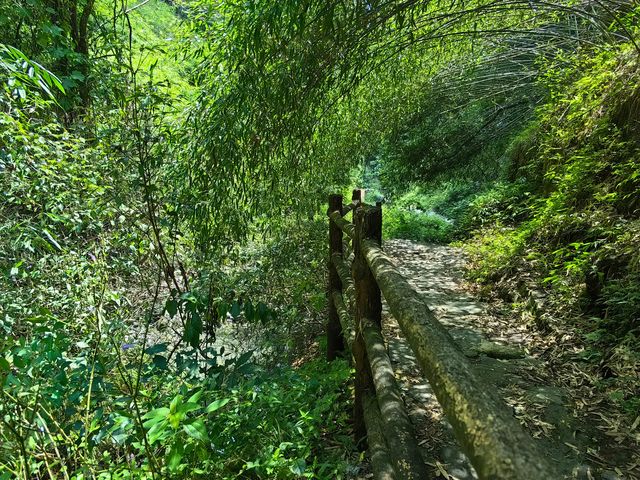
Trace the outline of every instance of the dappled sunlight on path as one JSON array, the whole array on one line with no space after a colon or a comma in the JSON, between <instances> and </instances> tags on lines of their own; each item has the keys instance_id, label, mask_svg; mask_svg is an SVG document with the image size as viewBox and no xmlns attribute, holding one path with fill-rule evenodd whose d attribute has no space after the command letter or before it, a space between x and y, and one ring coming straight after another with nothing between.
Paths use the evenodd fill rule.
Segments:
<instances>
[{"instance_id":1,"label":"dappled sunlight on path","mask_svg":"<svg viewBox=\"0 0 640 480\"><path fill-rule=\"evenodd\" d=\"M438 319L448 330L455 342L468 358L480 380L491 388L496 388L514 410L518 407L515 397L517 392L521 397L531 391L543 391L545 406L552 406L563 418L565 414L561 394L556 392L536 375L535 360L525 355L526 347L531 334L524 326L492 313L489 305L479 302L464 287L463 277L465 258L463 251L455 247L421 244L404 240L391 240L384 243L384 249L396 263L400 271L424 298ZM415 357L395 320L384 304L383 327L390 356L425 460L432 470L435 477L464 480L478 478L458 445L431 388L419 370ZM544 439L546 450L555 450L553 457L560 464L572 455L568 447L557 448ZM559 437L555 443L562 443Z\"/></svg>"}]
</instances>

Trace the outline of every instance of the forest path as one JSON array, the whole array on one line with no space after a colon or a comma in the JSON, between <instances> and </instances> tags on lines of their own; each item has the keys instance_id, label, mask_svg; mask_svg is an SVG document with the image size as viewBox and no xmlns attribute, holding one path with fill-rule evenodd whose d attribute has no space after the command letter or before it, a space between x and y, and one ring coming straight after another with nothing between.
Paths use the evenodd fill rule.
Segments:
<instances>
[{"instance_id":1,"label":"forest path","mask_svg":"<svg viewBox=\"0 0 640 480\"><path fill-rule=\"evenodd\" d=\"M508 315L503 315L489 304L478 301L470 292L463 279L466 257L461 249L448 246L423 244L405 240L391 240L384 243L384 249L395 262L400 271L425 299L434 314L448 329L452 337L472 363L475 372L484 384L494 387L514 410L514 414L532 435L540 442L543 449L569 478L587 479L596 478L609 479L620 478L610 470L591 476L595 471L584 453L597 446L598 441L586 421L576 418L569 408L570 398L561 388L554 386L544 362L524 353L533 341L534 332ZM458 445L428 382L422 375L412 351L385 303L383 307L383 329L392 363L425 460L433 470L433 478L466 480L478 478Z\"/></svg>"}]
</instances>

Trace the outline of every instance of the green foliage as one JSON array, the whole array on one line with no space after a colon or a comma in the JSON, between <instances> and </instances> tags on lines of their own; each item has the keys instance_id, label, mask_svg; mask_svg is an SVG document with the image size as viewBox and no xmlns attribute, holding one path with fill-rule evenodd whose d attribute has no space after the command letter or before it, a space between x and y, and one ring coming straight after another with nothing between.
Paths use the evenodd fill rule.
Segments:
<instances>
[{"instance_id":1,"label":"green foliage","mask_svg":"<svg viewBox=\"0 0 640 480\"><path fill-rule=\"evenodd\" d=\"M550 67L546 79L551 95L550 101L539 109L535 125L521 134L508 153L512 159L511 182L500 184L475 199L466 218L468 227L477 229L468 247L474 261L473 276L484 282L527 276L547 291L560 319L576 323L585 336L587 359L614 372L599 385L611 393L611 399L629 412L634 408L633 393L637 388L637 367L640 354L636 347L640 314L637 243L639 238L638 201L640 194L639 150L635 131L637 126L637 61L630 44L592 56L575 57L571 74Z\"/></svg>"},{"instance_id":2,"label":"green foliage","mask_svg":"<svg viewBox=\"0 0 640 480\"><path fill-rule=\"evenodd\" d=\"M132 9L125 15L119 8L116 12L115 25L110 32L101 39L101 43L96 46L96 50L100 49L109 52L114 52L115 56L125 55L126 49L122 50L129 40L129 25L132 32L131 42L133 57L133 64L142 80L147 80L150 73L157 84L166 83L170 85L169 91L175 96L186 92L189 88L182 63L176 60L177 50L175 44L180 33L179 20L176 14L177 7L162 0L149 0ZM102 18L114 19L112 2L98 1L96 7L96 15ZM94 65L103 74L111 77L114 69L121 60ZM95 87L100 89L100 95L108 95L101 90L114 81L107 81L103 78L100 82L96 82ZM104 98L97 98L98 102L102 102Z\"/></svg>"},{"instance_id":3,"label":"green foliage","mask_svg":"<svg viewBox=\"0 0 640 480\"><path fill-rule=\"evenodd\" d=\"M0 269L3 275L0 279L0 320L5 332L22 332L29 319L38 315L38 309L44 306L58 316L81 319L93 316L88 309L101 301L99 293L107 279L116 272L124 279L138 271L133 259L148 252L148 244L135 226L136 220L131 206L111 201L114 184L119 178L116 166L107 159L100 150L91 148L81 139L71 134L54 122L29 125L21 116L1 113L0 144L2 148L0 163L2 190L1 214ZM126 289L123 284L114 284L104 292L104 301L115 307ZM82 320L76 324L81 328Z\"/></svg>"},{"instance_id":4,"label":"green foliage","mask_svg":"<svg viewBox=\"0 0 640 480\"><path fill-rule=\"evenodd\" d=\"M341 434L348 417L348 398L344 389L351 371L345 363L318 361L309 363L297 370L285 366L268 372L251 366L248 355L226 359L223 366L209 368L206 378L189 374L196 357L180 357L174 366L157 360L167 353L167 344L148 346L116 343L124 332L121 325L111 323L105 331L99 330L77 342L68 332L67 326L47 312L42 312L29 339L21 338L4 345L0 365L2 423L0 457L3 467L20 479L47 473L52 477L149 478L159 475L177 478L241 478L248 475L258 478L336 478L351 447L350 438ZM325 449L328 437L343 450Z\"/></svg>"},{"instance_id":5,"label":"green foliage","mask_svg":"<svg viewBox=\"0 0 640 480\"><path fill-rule=\"evenodd\" d=\"M471 272L471 277L481 282L496 281L506 274L512 274L516 269L515 260L521 256L525 255L525 248L531 232L525 229L521 231L497 224L490 228L484 228L480 233L482 240L468 245L467 249L472 255L472 259L476 262Z\"/></svg>"},{"instance_id":6,"label":"green foliage","mask_svg":"<svg viewBox=\"0 0 640 480\"><path fill-rule=\"evenodd\" d=\"M638 188L637 146L628 139L631 126L619 123L616 119L626 102L634 98L634 91L626 87L635 73L627 65L627 53L623 50L616 55L607 52L594 60L586 60L582 68L582 76L574 82L572 88L557 98L540 112L542 126L536 134L538 146L527 151L528 162L520 168L521 181L497 187L475 200L469 215L471 224L499 222L518 226L513 235L527 236L540 252L548 256L552 283L574 283L584 281L585 276L596 263L613 253L610 243L614 242L621 249L633 236ZM637 120L628 117L624 122Z\"/></svg>"},{"instance_id":7,"label":"green foliage","mask_svg":"<svg viewBox=\"0 0 640 480\"><path fill-rule=\"evenodd\" d=\"M598 278L599 296L585 307L600 320L585 335L618 370L620 387L611 399L633 410L631 370L637 353L638 232L637 77L631 46L617 48L611 39L630 38L632 10L612 21L605 6L588 12L549 4L531 9L531 2L310 2L187 1L179 9L186 28L180 35L173 5L156 0L130 5L124 2L18 0L0 8L0 330L0 478L341 478L352 449L348 432L348 365L313 360L325 314L326 217L317 213L328 192L345 188L355 165L374 199L386 195L385 235L446 243L465 229L478 229L474 242L477 277L486 281L534 265L543 285L580 306L584 283ZM531 119L534 106L547 99L534 126L507 149L507 144ZM577 57L571 53L600 42L602 48ZM172 57L179 46L182 63Z\"/></svg>"},{"instance_id":8,"label":"green foliage","mask_svg":"<svg viewBox=\"0 0 640 480\"><path fill-rule=\"evenodd\" d=\"M434 213L411 210L407 210L392 207L384 210L383 233L383 238L400 238L420 241L440 243L445 243L451 240L452 232L452 228L451 223L444 218Z\"/></svg>"},{"instance_id":9,"label":"green foliage","mask_svg":"<svg viewBox=\"0 0 640 480\"><path fill-rule=\"evenodd\" d=\"M60 81L56 76L40 65L30 59L21 51L11 46L5 45L0 43L0 81L3 87L3 93L8 94L14 99L19 99L23 102L27 100L27 96L33 89L43 91L48 98L53 100L54 96L53 92L60 92L64 93L64 89ZM0 100L0 106L7 107L10 103L4 98ZM30 99L33 100L33 95L29 95Z\"/></svg>"},{"instance_id":10,"label":"green foliage","mask_svg":"<svg viewBox=\"0 0 640 480\"><path fill-rule=\"evenodd\" d=\"M529 218L530 214L530 202L531 196L530 186L525 182L519 181L514 183L502 182L496 183L483 192L477 195L468 203L461 216L461 229L468 231L480 227L498 222L502 224L513 226Z\"/></svg>"},{"instance_id":11,"label":"green foliage","mask_svg":"<svg viewBox=\"0 0 640 480\"><path fill-rule=\"evenodd\" d=\"M0 8L0 43L4 43L23 51L28 57L56 73L64 87L64 91L57 92L60 105L73 110L81 104L86 106L88 102L88 86L89 78L88 57L90 41L88 27L93 11L94 1L75 0L62 4L51 4L41 0L25 1L18 0Z\"/></svg>"},{"instance_id":12,"label":"green foliage","mask_svg":"<svg viewBox=\"0 0 640 480\"><path fill-rule=\"evenodd\" d=\"M308 353L308 349L324 329L326 306L326 294L317 287L325 282L326 220L324 215L316 215L311 218L292 218L270 219L270 225L281 222L273 235L260 235L256 232L251 242L220 257L214 257L211 262L201 266L201 278L193 287L196 292L204 292L214 298L219 306L226 306L232 314L234 307L239 314L234 316L234 330L228 340L236 339L241 345L252 345L264 362L276 364L295 360ZM258 224L256 231L262 230Z\"/></svg>"},{"instance_id":13,"label":"green foliage","mask_svg":"<svg viewBox=\"0 0 640 480\"><path fill-rule=\"evenodd\" d=\"M301 192L313 192L312 199L324 197L333 185L344 186L349 169L377 147L378 137L394 129L398 120L416 110L416 104L446 93L442 107L451 96L462 102L464 96L444 79L431 91L429 83L434 71L462 52L461 70L474 70L479 46L466 33L473 31L480 37L496 28L534 28L544 22L545 15L555 18L557 10L533 13L528 2L517 2L511 10L490 2L421 4L413 2L397 5L383 2L326 5L323 1L300 2L215 2L205 0L188 3L194 42L189 56L198 59L196 82L201 85L201 94L192 114L194 156L200 160L187 165L192 199L199 207L189 217L203 241L235 234L248 234L248 219L264 211L273 212L289 202L294 209L307 209L306 203L290 200ZM475 122L474 130L489 131L483 120L492 117L499 121L503 109L489 109L485 116L471 114L460 123L458 132ZM412 149L422 156L435 149L445 156L457 151L456 146ZM504 56L476 80L480 86L503 62ZM477 145L481 136L473 142L461 138L457 145ZM509 59L509 65L524 65L523 58ZM422 129L438 124L437 114ZM531 72L507 78L532 78ZM206 172L219 172L215 179ZM487 43L486 52L495 52ZM457 116L452 110L446 116Z\"/></svg>"},{"instance_id":14,"label":"green foliage","mask_svg":"<svg viewBox=\"0 0 640 480\"><path fill-rule=\"evenodd\" d=\"M477 100L469 103L469 92L464 97L457 91L444 90L445 99L440 91L446 87L436 84L425 96L438 96L438 103L426 100L419 106L420 110L412 117L406 118L384 142L381 155L382 159L380 178L384 190L395 196L405 194L406 185L418 183L431 190L441 190L440 195L464 195L464 190L480 190L480 185L499 180L505 166L501 156L511 136L532 113L533 94L526 102L521 99L523 84L508 95L497 92L492 94L493 101L507 106L496 107L493 103ZM481 77L484 72L477 72L476 76ZM473 81L473 74L467 73Z\"/></svg>"},{"instance_id":15,"label":"green foliage","mask_svg":"<svg viewBox=\"0 0 640 480\"><path fill-rule=\"evenodd\" d=\"M349 400L343 389L351 371L346 364L340 362L328 364L321 360L308 363L297 371L289 368L280 369L274 376L262 376L248 382L232 393L232 400L224 414L218 415L209 427L215 434L216 446L229 454L219 459L215 468L220 469L221 476L254 476L258 478L336 478L344 470L344 458L340 457L351 448L351 439L340 431L348 420ZM339 447L337 454L330 454L323 445L329 439Z\"/></svg>"},{"instance_id":16,"label":"green foliage","mask_svg":"<svg viewBox=\"0 0 640 480\"><path fill-rule=\"evenodd\" d=\"M245 478L339 478L351 449L351 439L344 434L349 403L345 390L350 371L346 364L314 361L296 370L282 365L317 332L326 300L316 291L325 270L319 267L326 225L318 219L281 228L288 233L256 241L253 248L200 262L197 277L189 278L178 261L188 240L180 236L174 212L174 191L162 183L176 174L166 161L171 130L161 121L167 97L152 83L140 85L122 84L121 110L102 119L128 127L115 130L104 128L100 143L90 143L61 126L52 115L34 121L15 110L2 114L2 225L0 309L5 337L0 343L0 418L0 464L7 475L26 479L35 476L82 478ZM225 348L211 345L217 327L229 317L263 330L253 332L264 364L278 364L277 370L261 370L249 361L250 353L223 354ZM318 319L312 329L302 320L307 315ZM325 449L328 438L341 449ZM242 266L228 272L229 261Z\"/></svg>"}]
</instances>

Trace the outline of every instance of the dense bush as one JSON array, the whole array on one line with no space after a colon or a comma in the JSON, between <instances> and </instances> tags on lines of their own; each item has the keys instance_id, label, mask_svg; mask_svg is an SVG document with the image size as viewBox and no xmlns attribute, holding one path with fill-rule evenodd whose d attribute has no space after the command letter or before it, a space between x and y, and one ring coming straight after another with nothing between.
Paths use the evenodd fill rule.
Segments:
<instances>
[{"instance_id":1,"label":"dense bush","mask_svg":"<svg viewBox=\"0 0 640 480\"><path fill-rule=\"evenodd\" d=\"M637 246L640 235L639 211L640 185L640 150L636 139L637 119L637 65L629 46L603 53L594 58L582 57L569 84L550 75L552 100L540 110L538 122L516 141L510 152L513 161L515 182L500 185L475 199L467 215L468 225L477 229L468 247L474 261L473 276L481 281L506 279L519 275L532 277L539 286L546 289L558 308L558 320L578 322L588 346L590 360L606 366L615 378L607 382L613 389L613 399L631 408L636 387L640 353L637 349L640 317L638 274L640 263Z\"/></svg>"},{"instance_id":2,"label":"dense bush","mask_svg":"<svg viewBox=\"0 0 640 480\"><path fill-rule=\"evenodd\" d=\"M162 477L183 478L301 478L337 478L344 469L346 459L351 451L351 439L343 434L349 410L348 396L345 388L351 370L345 363L317 361L308 363L298 370L286 366L267 372L249 363L250 352L235 358L211 351L205 376L201 375L196 351L176 357L173 363L166 343L147 345L144 337L139 344L120 343L124 333L123 325L109 324L95 336L69 336L66 322L41 313L30 336L4 344L0 367L3 389L0 412L3 416L2 445L0 452L4 478L40 476L82 478L153 478Z\"/></svg>"},{"instance_id":3,"label":"dense bush","mask_svg":"<svg viewBox=\"0 0 640 480\"><path fill-rule=\"evenodd\" d=\"M52 119L30 123L20 116L0 113L2 155L0 162L2 192L0 236L0 324L3 334L0 341L0 418L0 478L164 478L338 478L344 470L353 445L346 424L349 407L347 387L351 369L342 362L317 361L305 350L322 329L325 295L316 287L324 281L325 219L291 221L247 246L189 267L192 291L176 292L157 266L158 243L150 239L151 230L134 172L122 167L120 158L106 155L99 146L90 146ZM215 329L230 318L238 328L242 350L225 353L221 346L211 347ZM305 352L307 363L295 370L289 364ZM253 347L262 367L248 361Z\"/></svg>"},{"instance_id":4,"label":"dense bush","mask_svg":"<svg viewBox=\"0 0 640 480\"><path fill-rule=\"evenodd\" d=\"M135 52L102 30L119 57L90 66L106 72L91 92L104 107L85 123L70 123L55 102L57 78L19 52L0 46L0 461L0 479L63 478L341 478L353 451L347 423L349 365L317 360L326 301L323 289L326 224L318 219L256 217L245 229L255 236L251 242L228 238L209 252L197 251L182 219L188 186L175 156L180 141L175 130L182 119L173 104L177 95L164 78L176 79L178 69L161 50L149 47L177 21L168 5L153 1L131 13ZM73 104L74 86L64 81ZM112 13L99 4L99 16Z\"/></svg>"},{"instance_id":5,"label":"dense bush","mask_svg":"<svg viewBox=\"0 0 640 480\"><path fill-rule=\"evenodd\" d=\"M439 243L445 243L451 240L452 232L452 227L450 221L434 213L411 210L407 210L396 207L392 207L384 210L383 231L383 238L397 238Z\"/></svg>"}]
</instances>

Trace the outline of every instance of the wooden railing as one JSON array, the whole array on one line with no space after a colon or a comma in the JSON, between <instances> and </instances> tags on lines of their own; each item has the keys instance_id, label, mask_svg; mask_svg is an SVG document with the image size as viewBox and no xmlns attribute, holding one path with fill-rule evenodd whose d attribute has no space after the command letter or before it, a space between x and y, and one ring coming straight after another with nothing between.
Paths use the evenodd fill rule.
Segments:
<instances>
[{"instance_id":1,"label":"wooden railing","mask_svg":"<svg viewBox=\"0 0 640 480\"><path fill-rule=\"evenodd\" d=\"M422 457L395 377L382 334L382 294L413 351L423 373L428 380L451 425L460 444L481 479L511 480L556 479L562 478L513 416L512 411L497 394L493 385L483 384L474 374L469 362L445 329L434 316L419 294L398 271L392 261L381 248L382 226L382 205L371 206L364 203L364 190L354 190L351 204L343 205L343 195L331 195L329 199L329 317L327 327L327 356L330 361L348 351L355 366L353 427L357 443L368 446L375 479L427 479L429 475ZM342 217L352 211L353 223Z\"/></svg>"}]
</instances>

